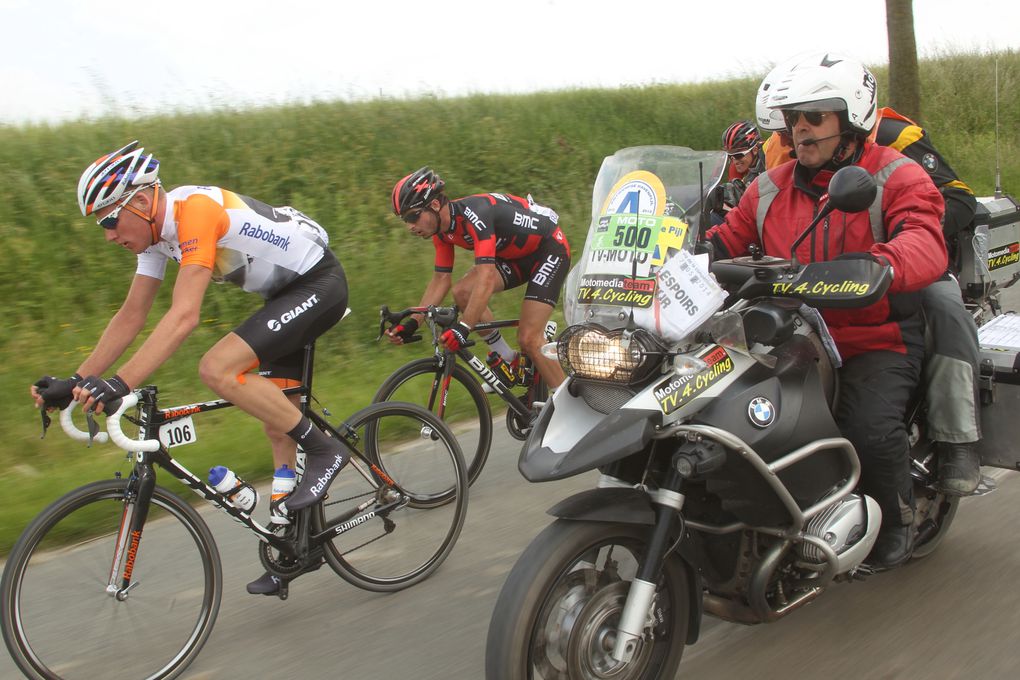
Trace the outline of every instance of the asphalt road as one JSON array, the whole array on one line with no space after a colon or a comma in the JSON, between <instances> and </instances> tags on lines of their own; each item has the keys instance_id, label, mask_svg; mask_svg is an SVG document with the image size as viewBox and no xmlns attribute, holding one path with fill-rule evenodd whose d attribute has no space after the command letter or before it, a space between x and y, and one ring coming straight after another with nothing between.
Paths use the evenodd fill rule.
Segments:
<instances>
[{"instance_id":1,"label":"asphalt road","mask_svg":"<svg viewBox=\"0 0 1020 680\"><path fill-rule=\"evenodd\" d=\"M482 680L485 637L494 602L508 570L528 543L549 520L544 510L570 493L592 487L594 475L540 485L527 484L515 470L519 446L498 424L492 456L472 490L466 526L450 558L431 579L410 589L385 596L358 590L324 568L293 583L289 600L246 595L243 584L262 573L255 551L256 541L239 526L215 511L202 510L217 539L224 567L224 597L215 630L201 655L181 677L189 680L287 678L307 680L350 678L437 680ZM998 490L984 497L964 499L948 536L933 555L855 584L835 584L815 602L774 624L747 627L705 618L700 641L686 650L679 678L722 680L753 677L757 680L905 680L913 678L1003 680L1020 679L1020 535L1020 474L985 467L998 482ZM0 653L0 679L21 677L8 656ZM1004 307L1017 310L1020 292L1010 291Z\"/></svg>"},{"instance_id":2,"label":"asphalt road","mask_svg":"<svg viewBox=\"0 0 1020 680\"><path fill-rule=\"evenodd\" d=\"M506 574L521 551L548 519L543 511L563 496L592 485L593 476L544 485L528 485L516 472L517 443L500 431L494 452L472 493L468 520L459 542L446 564L429 581L393 595L372 594L352 587L324 568L293 583L289 600L246 595L243 584L262 572L255 554L255 541L242 528L215 512L202 512L217 538L224 566L224 597L216 627L203 652L182 677L191 679L292 677L305 679L352 678L438 680L471 680L483 678L484 643L492 606ZM1003 679L1020 677L1020 596L1016 584L1020 561L1015 527L1020 526L1020 474L995 471L1000 489L987 497L964 499L949 536L932 556L860 583L835 585L816 602L771 625L746 627L706 618L701 641L687 649L679 678L836 679L964 678ZM19 677L9 658L0 658L0 678Z\"/></svg>"}]
</instances>

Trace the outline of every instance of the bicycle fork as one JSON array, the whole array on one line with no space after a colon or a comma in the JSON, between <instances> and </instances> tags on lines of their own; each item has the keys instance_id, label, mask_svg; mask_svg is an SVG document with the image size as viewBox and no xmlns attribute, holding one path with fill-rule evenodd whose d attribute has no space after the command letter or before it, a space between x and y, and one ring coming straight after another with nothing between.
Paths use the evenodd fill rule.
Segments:
<instances>
[{"instance_id":1,"label":"bicycle fork","mask_svg":"<svg viewBox=\"0 0 1020 680\"><path fill-rule=\"evenodd\" d=\"M119 601L125 601L132 589L138 586L139 582L132 579L143 531L155 485L155 476L151 466L138 466L139 473L133 484L129 480L129 485L125 492L121 522L114 546L114 552L106 590L107 594ZM134 498L132 501L130 486L134 486Z\"/></svg>"}]
</instances>

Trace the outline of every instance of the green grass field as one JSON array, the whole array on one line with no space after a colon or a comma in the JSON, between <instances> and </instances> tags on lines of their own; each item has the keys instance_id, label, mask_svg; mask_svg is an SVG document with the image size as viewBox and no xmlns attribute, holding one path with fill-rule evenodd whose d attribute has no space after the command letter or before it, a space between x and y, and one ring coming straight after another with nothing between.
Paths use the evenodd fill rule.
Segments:
<instances>
[{"instance_id":1,"label":"green grass field","mask_svg":"<svg viewBox=\"0 0 1020 680\"><path fill-rule=\"evenodd\" d=\"M171 115L135 121L114 119L33 127L0 127L0 234L4 250L0 272L5 323L0 324L0 430L4 433L0 470L5 496L0 512L0 553L5 553L30 518L49 502L79 484L129 469L122 453L108 446L88 449L72 443L56 428L41 442L39 418L28 397L28 386L43 373L66 375L79 366L122 299L134 270L132 254L104 243L100 229L78 214L74 190L81 170L101 154L136 138L161 159L164 185L209 184L226 187L275 205L293 205L313 217L331 232L331 245L348 271L353 315L319 341L315 391L335 415L346 415L364 406L389 372L429 348L398 348L376 343L379 305L403 306L416 303L431 271L431 246L408 235L388 208L391 185L404 174L429 163L444 176L452 196L492 190L527 195L557 210L575 252L580 253L589 220L592 184L603 158L619 148L653 143L717 149L721 132L737 118L751 118L758 77L704 84L495 96L318 104L257 110ZM999 58L999 149L1004 189L1020 195L1020 52L993 55L949 54L922 63L924 123L943 155L980 196L992 193L994 176L993 63ZM200 354L259 305L259 300L227 285L210 291L203 309L203 323L170 363L153 376L166 406L212 398L196 376ZM250 480L266 479L273 471L259 424L233 410L211 413L196 421L200 443L177 450L183 463L199 475L212 465L226 464ZM500 295L493 306L498 316L516 316L520 293ZM157 310L167 307L171 285L166 284ZM881 102L886 73L878 69Z\"/></svg>"}]
</instances>

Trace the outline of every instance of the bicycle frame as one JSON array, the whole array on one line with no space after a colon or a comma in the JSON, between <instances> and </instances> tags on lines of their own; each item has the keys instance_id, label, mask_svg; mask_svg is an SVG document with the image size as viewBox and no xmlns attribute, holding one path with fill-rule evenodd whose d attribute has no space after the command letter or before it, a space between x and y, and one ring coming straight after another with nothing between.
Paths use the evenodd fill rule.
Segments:
<instances>
[{"instance_id":1,"label":"bicycle frame","mask_svg":"<svg viewBox=\"0 0 1020 680\"><path fill-rule=\"evenodd\" d=\"M443 348L434 340L434 351L437 364L436 376L430 391L427 407L441 418L445 417L446 399L456 357L460 358L478 377L482 382L489 385L493 392L499 396L513 412L523 419L530 419L532 409L511 392L511 387L506 386L483 361L467 349L472 343L455 351ZM472 331L476 333L504 328L519 327L519 319L479 322ZM433 308L410 308L392 316L385 306L382 311L383 323L414 313L430 314ZM434 338L438 338L440 326L431 316L427 316L427 322L431 328ZM438 397L439 407L435 408ZM537 375L535 380L541 380Z\"/></svg>"},{"instance_id":2,"label":"bicycle frame","mask_svg":"<svg viewBox=\"0 0 1020 680\"><path fill-rule=\"evenodd\" d=\"M175 459L158 438L159 427L184 417L235 406L230 401L218 400L159 409L157 405L158 387L151 385L136 391L138 398L137 418L130 419L139 426L139 444L157 443L159 448L134 451L135 463L127 492L134 495L135 504L125 504L125 512L118 535L107 590L119 599L124 600L132 586L131 576L156 483L155 465L161 467L197 494L252 531L259 539L293 559L302 559L321 547L326 541L378 516L385 518L388 513L406 503L406 497L401 493L388 502L376 505L376 494L332 520L319 532L311 534L311 506L295 513L296 539L277 536L272 529L263 526ZM376 489L385 486L401 491L391 478L363 455L350 441L356 434L352 431L339 432L309 407L314 349L314 343L305 347L302 386L284 389L286 395L297 394L301 396L301 412L317 426L329 433L351 452L350 465ZM122 406L118 413L109 415L111 421L127 407ZM67 410L67 419L76 404L72 403ZM78 431L76 437L88 434Z\"/></svg>"}]
</instances>

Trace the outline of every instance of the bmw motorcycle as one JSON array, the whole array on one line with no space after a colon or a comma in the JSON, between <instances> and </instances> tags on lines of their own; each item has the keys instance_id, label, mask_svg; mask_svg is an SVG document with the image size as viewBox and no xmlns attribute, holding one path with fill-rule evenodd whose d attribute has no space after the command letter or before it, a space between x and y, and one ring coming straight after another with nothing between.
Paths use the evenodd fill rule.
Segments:
<instances>
[{"instance_id":1,"label":"bmw motorcycle","mask_svg":"<svg viewBox=\"0 0 1020 680\"><path fill-rule=\"evenodd\" d=\"M772 623L818 597L835 581L862 578L872 572L864 562L879 533L882 512L875 501L857 490L861 467L854 446L840 434L831 412L838 395L837 353L816 308L869 306L885 294L892 277L886 266L862 259L803 264L756 254L711 263L711 277L695 252L700 230L708 217L705 198L723 180L725 154L651 145L621 150L604 161L593 192L593 218L584 250L566 285L567 328L553 347L569 377L543 407L519 458L519 470L531 482L558 480L595 469L601 473L596 488L565 499L548 511L556 519L534 539L507 576L491 618L486 651L487 680L647 680L675 678L685 646L696 642L704 613L742 624ZM911 458L917 505L915 559L934 551L952 522L959 499L939 493L934 446L925 438L923 402L910 412ZM835 208L851 213L867 209L875 195L874 180L861 168L846 168L833 177L829 201L813 225ZM1015 469L1016 461L1003 454L997 464ZM1018 405L1013 397L999 399L1008 409Z\"/></svg>"}]
</instances>

